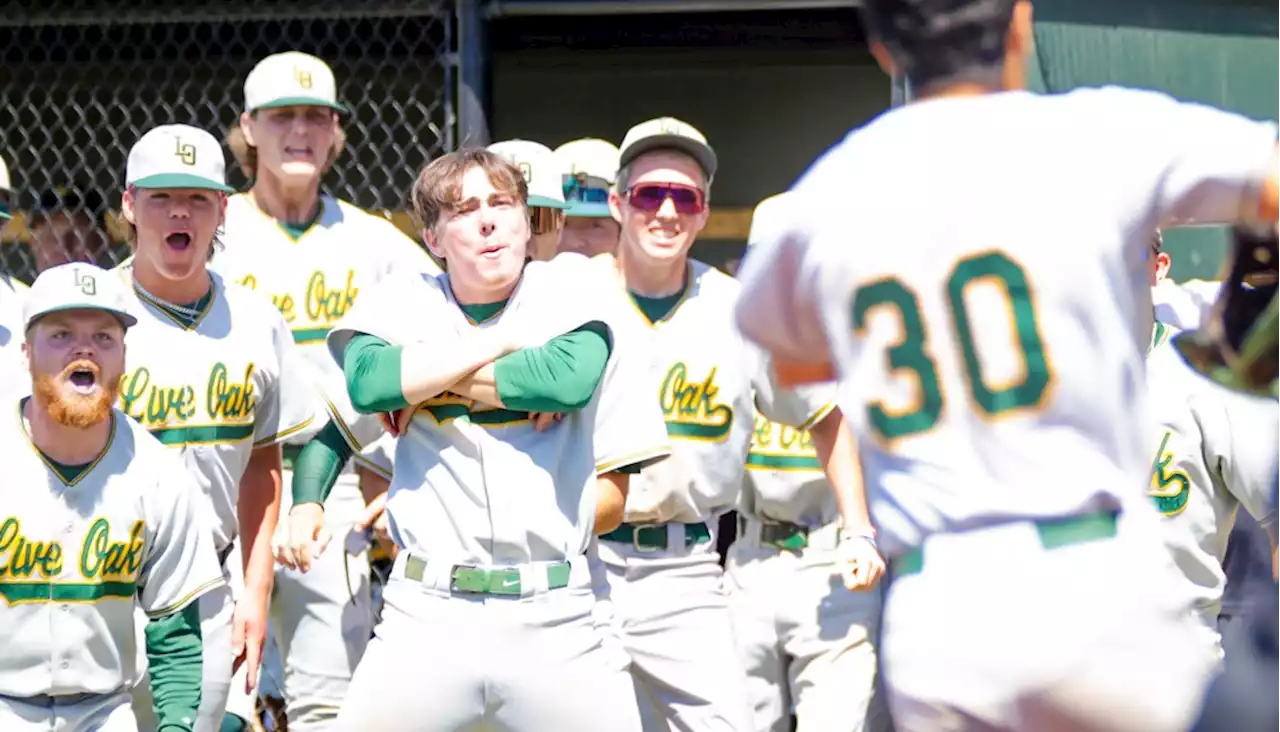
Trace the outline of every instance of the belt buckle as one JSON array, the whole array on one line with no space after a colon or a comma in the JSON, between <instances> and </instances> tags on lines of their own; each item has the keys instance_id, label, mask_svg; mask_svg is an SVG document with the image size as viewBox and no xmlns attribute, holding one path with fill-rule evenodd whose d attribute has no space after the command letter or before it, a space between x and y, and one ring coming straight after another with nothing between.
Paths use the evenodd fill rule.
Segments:
<instances>
[{"instance_id":1,"label":"belt buckle","mask_svg":"<svg viewBox=\"0 0 1280 732\"><path fill-rule=\"evenodd\" d=\"M476 567L468 565L453 565L450 574L450 592L469 594L482 594L485 590L483 587L463 586L459 584L459 571L478 572L485 572Z\"/></svg>"},{"instance_id":2,"label":"belt buckle","mask_svg":"<svg viewBox=\"0 0 1280 732\"><path fill-rule=\"evenodd\" d=\"M660 528L665 530L666 526L658 525L656 527L638 526L633 527L632 532L632 544L634 549L640 553L651 553L660 551L663 547L653 546L646 547L640 544L640 536L642 531L648 528Z\"/></svg>"}]
</instances>

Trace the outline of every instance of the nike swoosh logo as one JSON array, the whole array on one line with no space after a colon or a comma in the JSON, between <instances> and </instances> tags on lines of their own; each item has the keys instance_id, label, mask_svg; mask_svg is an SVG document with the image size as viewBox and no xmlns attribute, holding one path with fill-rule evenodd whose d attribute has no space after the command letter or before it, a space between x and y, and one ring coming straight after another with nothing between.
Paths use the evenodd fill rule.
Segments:
<instances>
[{"instance_id":1,"label":"nike swoosh logo","mask_svg":"<svg viewBox=\"0 0 1280 732\"><path fill-rule=\"evenodd\" d=\"M505 588L509 587L513 587L519 585L519 580L514 580L504 581L502 586Z\"/></svg>"}]
</instances>

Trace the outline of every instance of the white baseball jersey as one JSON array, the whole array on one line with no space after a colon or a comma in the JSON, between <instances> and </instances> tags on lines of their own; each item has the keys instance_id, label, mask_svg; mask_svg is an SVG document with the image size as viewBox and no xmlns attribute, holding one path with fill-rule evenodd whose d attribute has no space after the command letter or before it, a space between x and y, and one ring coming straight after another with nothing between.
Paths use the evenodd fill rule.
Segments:
<instances>
[{"instance_id":1,"label":"white baseball jersey","mask_svg":"<svg viewBox=\"0 0 1280 732\"><path fill-rule=\"evenodd\" d=\"M1150 421L1144 419L1145 380L1143 356L1152 327L1149 232L1167 221L1226 222L1254 212L1276 148L1276 127L1150 92L1111 87L1050 95L1016 92L923 101L892 110L855 131L825 155L798 183L790 227L773 241L752 246L740 275L745 288L737 319L751 337L782 357L805 363L829 354L843 382L842 406L860 440L875 521L890 555L917 544L930 532L962 530L998 521L1070 515L1130 501L1148 478Z\"/></svg>"},{"instance_id":2,"label":"white baseball jersey","mask_svg":"<svg viewBox=\"0 0 1280 732\"><path fill-rule=\"evenodd\" d=\"M1167 540L1177 564L1194 594L1195 604L1209 627L1215 627L1225 582L1222 563L1238 506L1244 508L1265 528L1273 531L1277 508L1273 501L1277 480L1276 445L1279 438L1275 400L1254 398L1226 390L1189 368L1169 339L1170 331L1158 322L1148 362L1149 405L1161 431L1149 454L1153 455L1148 493L1166 520Z\"/></svg>"},{"instance_id":3,"label":"white baseball jersey","mask_svg":"<svg viewBox=\"0 0 1280 732\"><path fill-rule=\"evenodd\" d=\"M137 679L140 641L134 623L135 601L150 618L176 612L224 581L207 523L202 516L196 486L175 455L166 450L140 426L115 410L112 436L97 461L70 484L31 442L18 399L7 400L0 421L0 444L5 446L4 484L9 497L0 516L0 632L5 649L0 667L0 694L10 697L111 693L126 689Z\"/></svg>"},{"instance_id":4,"label":"white baseball jersey","mask_svg":"<svg viewBox=\"0 0 1280 732\"><path fill-rule=\"evenodd\" d=\"M325 348L325 339L333 325L349 311L361 292L373 290L392 272L440 274L440 269L429 255L390 222L329 195L320 196L320 218L295 241L276 220L259 210L248 195L240 194L229 198L223 241L226 248L215 255L210 266L228 279L269 296L287 323L300 354L315 374L313 378L336 408L330 416L347 415L355 422L368 419L372 425L349 424L354 429L379 429L375 417L355 415L348 402L343 374Z\"/></svg>"},{"instance_id":5,"label":"white baseball jersey","mask_svg":"<svg viewBox=\"0 0 1280 732\"><path fill-rule=\"evenodd\" d=\"M757 413L747 461L742 493L738 505L739 512L745 516L759 520L791 523L813 529L832 523L840 517L835 498L808 431L775 422Z\"/></svg>"},{"instance_id":6,"label":"white baseball jersey","mask_svg":"<svg viewBox=\"0 0 1280 732\"><path fill-rule=\"evenodd\" d=\"M1198 328L1211 311L1223 283L1219 281L1191 280L1179 284L1166 279L1159 282L1153 290L1153 300L1156 320L1180 330L1190 330Z\"/></svg>"},{"instance_id":7,"label":"white baseball jersey","mask_svg":"<svg viewBox=\"0 0 1280 732\"><path fill-rule=\"evenodd\" d=\"M126 367L119 394L119 408L142 425L162 443L180 451L208 501L216 547L220 552L237 536L237 507L240 481L255 449L281 442L298 433L313 433L318 410L314 382L301 378L281 378L281 374L298 358L285 323L268 301L211 273L213 297L200 319L190 329L143 298L130 286L129 309L139 320L126 334ZM125 282L132 284L132 267L117 268Z\"/></svg>"},{"instance_id":8,"label":"white baseball jersey","mask_svg":"<svg viewBox=\"0 0 1280 732\"><path fill-rule=\"evenodd\" d=\"M733 323L733 309L741 287L733 278L703 263L691 260L684 297L665 318L653 324L635 305L630 310L631 328L643 330L647 337L643 349L651 367L649 382L656 392L673 448L672 458L647 468L631 479L625 518L632 523L701 522L734 507L745 472L745 461L753 433L756 408L772 420L806 429L821 420L834 408L834 384L793 391L777 387L765 354L744 339Z\"/></svg>"},{"instance_id":9,"label":"white baseball jersey","mask_svg":"<svg viewBox=\"0 0 1280 732\"><path fill-rule=\"evenodd\" d=\"M498 326L524 334L534 346L596 320L610 326L613 348L600 386L587 406L544 432L536 432L528 413L479 405L447 391L421 404L406 433L396 440L395 467L386 508L396 544L418 554L448 561L498 565L561 560L584 553L593 532L597 474L665 455L669 451L661 420L648 391L634 387L644 379L643 359L637 358L621 321L622 302L600 271L581 255L563 254L550 261L527 264L521 282L500 315L473 326L452 298L447 275L401 275L363 298L329 336L330 349L340 364L351 336L366 332L390 343L429 342L444 348L471 329Z\"/></svg>"}]
</instances>

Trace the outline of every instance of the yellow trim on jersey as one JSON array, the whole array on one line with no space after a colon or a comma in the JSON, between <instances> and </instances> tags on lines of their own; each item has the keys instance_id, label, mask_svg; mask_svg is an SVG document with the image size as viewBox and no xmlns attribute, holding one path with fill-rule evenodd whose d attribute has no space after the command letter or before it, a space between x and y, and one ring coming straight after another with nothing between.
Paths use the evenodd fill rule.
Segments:
<instances>
[{"instance_id":1,"label":"yellow trim on jersey","mask_svg":"<svg viewBox=\"0 0 1280 732\"><path fill-rule=\"evenodd\" d=\"M380 466L364 457L358 452L354 452L352 456L352 460L385 480L390 481L393 479L393 474L385 470Z\"/></svg>"},{"instance_id":2,"label":"yellow trim on jersey","mask_svg":"<svg viewBox=\"0 0 1280 732\"><path fill-rule=\"evenodd\" d=\"M820 422L832 413L836 407L836 403L832 401L819 408L812 416L801 425L795 428L803 431L807 431Z\"/></svg>"},{"instance_id":3,"label":"yellow trim on jersey","mask_svg":"<svg viewBox=\"0 0 1280 732\"><path fill-rule=\"evenodd\" d=\"M627 300L639 316L651 329L669 321L680 308L688 300L693 288L693 281L694 277L692 260L686 264L686 273L679 299L664 316L657 321L651 321L648 316L639 306L631 295L630 291L627 292Z\"/></svg>"},{"instance_id":4,"label":"yellow trim on jersey","mask_svg":"<svg viewBox=\"0 0 1280 732\"><path fill-rule=\"evenodd\" d=\"M285 440L291 436L303 430L314 421L314 415L311 415L301 422L287 429L278 432L270 436L254 442L252 447L257 448L271 445Z\"/></svg>"},{"instance_id":5,"label":"yellow trim on jersey","mask_svg":"<svg viewBox=\"0 0 1280 732\"><path fill-rule=\"evenodd\" d=\"M201 584L185 595L176 602L151 612L145 612L148 618L156 618L169 615L182 609L209 591L226 583L224 578L220 573L218 576Z\"/></svg>"},{"instance_id":6,"label":"yellow trim on jersey","mask_svg":"<svg viewBox=\"0 0 1280 732\"><path fill-rule=\"evenodd\" d=\"M352 450L355 455L365 448L356 438L350 428L340 414L338 409L323 393L321 397L324 401L331 420L339 429L344 439Z\"/></svg>"},{"instance_id":7,"label":"yellow trim on jersey","mask_svg":"<svg viewBox=\"0 0 1280 732\"><path fill-rule=\"evenodd\" d=\"M109 417L112 424L106 444L97 456L89 463L85 467L74 480L68 483L50 460L34 443L30 436L22 410L22 406L26 399L18 401L17 412L18 420L27 443L45 465L49 472L67 487L72 487L87 477L108 453L113 445L118 426L115 416L114 407Z\"/></svg>"},{"instance_id":8,"label":"yellow trim on jersey","mask_svg":"<svg viewBox=\"0 0 1280 732\"><path fill-rule=\"evenodd\" d=\"M616 471L624 467L640 464L644 467L657 461L656 459L664 459L670 456L672 449L671 444L653 445L648 449L631 453L596 464L596 471L598 475Z\"/></svg>"}]
</instances>

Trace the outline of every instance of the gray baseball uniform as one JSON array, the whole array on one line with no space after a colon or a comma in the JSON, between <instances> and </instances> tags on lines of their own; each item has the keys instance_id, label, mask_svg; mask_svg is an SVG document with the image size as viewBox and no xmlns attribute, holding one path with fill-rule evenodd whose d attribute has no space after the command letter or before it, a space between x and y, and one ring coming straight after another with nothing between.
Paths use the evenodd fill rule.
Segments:
<instances>
[{"instance_id":1,"label":"gray baseball uniform","mask_svg":"<svg viewBox=\"0 0 1280 732\"><path fill-rule=\"evenodd\" d=\"M317 407L313 382L280 377L293 355L293 343L283 320L267 300L211 273L211 295L193 323L188 323L132 286L130 308L140 321L128 331L126 365L119 396L120 409L151 432L162 443L178 451L199 484L204 501L202 508L210 516L216 549L225 569L228 589L202 596L201 605L205 682L197 730L217 730L229 702L232 662L230 628L234 600L240 583L239 564L228 561L238 530L237 507L240 483L253 451L312 429ZM150 703L147 684L139 684L135 707L144 728ZM126 265L115 270L128 282L132 282L131 268ZM252 716L252 709L234 708L233 713Z\"/></svg>"},{"instance_id":2,"label":"gray baseball uniform","mask_svg":"<svg viewBox=\"0 0 1280 732\"><path fill-rule=\"evenodd\" d=\"M735 280L703 263L692 261L682 301L655 323L635 307L629 308L629 327L642 331L648 381L656 391L673 449L672 459L647 468L632 479L624 526L601 537L600 556L607 568L614 626L633 661L632 672L641 689L646 729L749 729L750 712L745 675L738 656L714 541L718 517L735 505L742 482L756 406L779 422L808 428L832 409L833 388L822 387L795 392L777 388L762 352L746 343L732 323L732 311L740 288Z\"/></svg>"},{"instance_id":3,"label":"gray baseball uniform","mask_svg":"<svg viewBox=\"0 0 1280 732\"><path fill-rule=\"evenodd\" d=\"M224 584L206 522L202 519L198 488L180 463L139 425L115 410L112 435L99 459L70 484L31 443L17 399L10 399L0 415L0 445L6 446L5 485L12 493L0 523L0 629L6 648L0 668L0 729L32 732L54 729L70 732L132 732L136 729L129 692L141 670L137 664L143 645L135 626L135 606L148 618L172 614Z\"/></svg>"},{"instance_id":4,"label":"gray baseball uniform","mask_svg":"<svg viewBox=\"0 0 1280 732\"><path fill-rule=\"evenodd\" d=\"M401 548L385 596L383 618L355 677L337 728L351 730L455 730L486 721L510 730L639 729L636 704L624 657L594 625L591 577L584 554L592 537L597 473L667 452L661 419L645 392L634 390L624 373L642 361L621 357L616 347L606 367L606 376L587 406L546 431L536 432L528 413L479 405L445 392L421 405L406 433L397 440L394 473L387 505L392 536ZM470 328L511 327L537 345L594 320L613 326L618 314L600 271L579 255L562 255L548 262L531 262L500 316L473 326L452 299L447 275L405 277L363 298L330 335L330 348L339 362L352 335L365 332L395 344L426 340L444 347ZM611 326L613 341L620 346L623 336Z\"/></svg>"},{"instance_id":5,"label":"gray baseball uniform","mask_svg":"<svg viewBox=\"0 0 1280 732\"><path fill-rule=\"evenodd\" d=\"M864 592L849 592L839 580L839 561L836 555L840 518L833 494L808 433L757 415L739 506L739 536L730 548L726 564L726 582L738 645L745 666L754 714L753 731L786 732L794 710L801 731L878 730L887 725L887 713L874 697L876 670L875 640L880 609L881 587Z\"/></svg>"}]
</instances>

